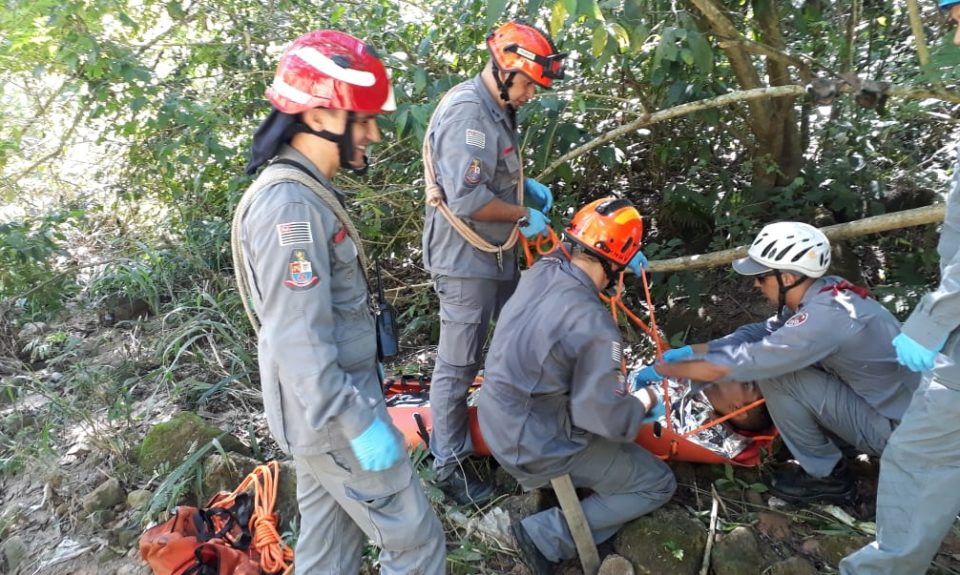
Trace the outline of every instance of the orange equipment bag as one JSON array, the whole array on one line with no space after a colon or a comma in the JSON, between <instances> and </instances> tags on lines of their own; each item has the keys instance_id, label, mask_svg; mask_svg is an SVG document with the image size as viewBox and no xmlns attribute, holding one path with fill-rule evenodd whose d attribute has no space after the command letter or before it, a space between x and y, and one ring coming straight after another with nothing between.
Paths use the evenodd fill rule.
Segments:
<instances>
[{"instance_id":1,"label":"orange equipment bag","mask_svg":"<svg viewBox=\"0 0 960 575\"><path fill-rule=\"evenodd\" d=\"M279 464L274 460L267 464L256 467L233 492L220 492L209 501L206 507L177 506L167 521L150 528L142 535L139 544L141 556L149 565L155 575L258 575L278 573L288 574L292 571L293 551L282 542L276 529L279 518L273 511L279 474ZM254 493L252 497L248 491L252 484Z\"/></svg>"}]
</instances>

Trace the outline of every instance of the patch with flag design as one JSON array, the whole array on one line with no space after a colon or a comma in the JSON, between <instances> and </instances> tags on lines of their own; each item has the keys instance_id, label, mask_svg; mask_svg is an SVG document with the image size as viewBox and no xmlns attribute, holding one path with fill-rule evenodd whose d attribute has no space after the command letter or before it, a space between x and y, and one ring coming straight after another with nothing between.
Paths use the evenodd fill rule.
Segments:
<instances>
[{"instance_id":1,"label":"patch with flag design","mask_svg":"<svg viewBox=\"0 0 960 575\"><path fill-rule=\"evenodd\" d=\"M466 129L466 145L476 147L481 149L485 149L485 133L481 131L472 129Z\"/></svg>"},{"instance_id":2,"label":"patch with flag design","mask_svg":"<svg viewBox=\"0 0 960 575\"><path fill-rule=\"evenodd\" d=\"M278 224L276 227L280 246L285 246L297 244L312 244L313 240L311 226L311 222L305 221L303 222L289 222Z\"/></svg>"}]
</instances>

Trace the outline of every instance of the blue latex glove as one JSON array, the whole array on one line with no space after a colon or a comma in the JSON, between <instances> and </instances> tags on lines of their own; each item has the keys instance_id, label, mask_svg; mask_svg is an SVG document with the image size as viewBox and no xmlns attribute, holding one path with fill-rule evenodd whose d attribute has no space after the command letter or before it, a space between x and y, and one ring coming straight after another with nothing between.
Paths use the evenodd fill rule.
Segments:
<instances>
[{"instance_id":1,"label":"blue latex glove","mask_svg":"<svg viewBox=\"0 0 960 575\"><path fill-rule=\"evenodd\" d=\"M644 270L648 269L649 265L647 258L641 251L638 251L627 264L627 267L637 276L641 276L641 269Z\"/></svg>"},{"instance_id":2,"label":"blue latex glove","mask_svg":"<svg viewBox=\"0 0 960 575\"><path fill-rule=\"evenodd\" d=\"M357 437L350 440L351 447L362 468L367 471L382 471L392 466L402 456L399 442L388 424L376 417L369 427Z\"/></svg>"},{"instance_id":3,"label":"blue latex glove","mask_svg":"<svg viewBox=\"0 0 960 575\"><path fill-rule=\"evenodd\" d=\"M521 233L528 239L531 239L545 232L550 221L543 213L533 208L527 207L527 214L528 224L520 228Z\"/></svg>"},{"instance_id":4,"label":"blue latex glove","mask_svg":"<svg viewBox=\"0 0 960 575\"><path fill-rule=\"evenodd\" d=\"M553 204L553 197L550 188L531 178L526 178L524 182L524 192L525 196L529 196L536 204L540 206L540 210L545 214L548 214Z\"/></svg>"},{"instance_id":5,"label":"blue latex glove","mask_svg":"<svg viewBox=\"0 0 960 575\"><path fill-rule=\"evenodd\" d=\"M694 351L690 345L686 345L679 348L668 350L663 353L663 361L668 363L673 362L680 361L693 356L694 355Z\"/></svg>"},{"instance_id":6,"label":"blue latex glove","mask_svg":"<svg viewBox=\"0 0 960 575\"><path fill-rule=\"evenodd\" d=\"M665 406L660 396L657 394L657 401L647 412L641 422L645 424L654 422L665 416Z\"/></svg>"},{"instance_id":7,"label":"blue latex glove","mask_svg":"<svg viewBox=\"0 0 960 575\"><path fill-rule=\"evenodd\" d=\"M630 384L630 391L634 392L639 389L662 380L663 376L656 371L655 367L651 365L640 370L634 377Z\"/></svg>"},{"instance_id":8,"label":"blue latex glove","mask_svg":"<svg viewBox=\"0 0 960 575\"><path fill-rule=\"evenodd\" d=\"M929 370L933 368L936 357L945 342L941 342L936 349L929 349L920 344L905 334L901 333L891 341L896 350L898 362L915 372L920 372Z\"/></svg>"}]
</instances>

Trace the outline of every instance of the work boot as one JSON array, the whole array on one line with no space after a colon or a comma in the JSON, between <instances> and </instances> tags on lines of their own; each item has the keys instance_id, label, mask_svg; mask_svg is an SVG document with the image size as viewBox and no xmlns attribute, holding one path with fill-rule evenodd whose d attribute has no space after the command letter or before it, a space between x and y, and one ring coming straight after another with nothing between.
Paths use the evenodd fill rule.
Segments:
<instances>
[{"instance_id":1,"label":"work boot","mask_svg":"<svg viewBox=\"0 0 960 575\"><path fill-rule=\"evenodd\" d=\"M532 575L551 575L554 571L554 564L549 561L539 550L529 536L519 520L510 524L510 532L514 539L522 562L529 570Z\"/></svg>"},{"instance_id":2,"label":"work boot","mask_svg":"<svg viewBox=\"0 0 960 575\"><path fill-rule=\"evenodd\" d=\"M466 461L461 463L454 463L437 470L437 478L434 483L439 488L459 505L473 504L478 505L490 499L494 494L493 484L482 479L477 473L470 462Z\"/></svg>"},{"instance_id":3,"label":"work boot","mask_svg":"<svg viewBox=\"0 0 960 575\"><path fill-rule=\"evenodd\" d=\"M774 473L769 483L771 493L789 502L802 503L817 502L846 503L851 501L855 493L855 484L845 462L841 460L835 467L831 474L822 478L814 477L800 468L794 469L783 469Z\"/></svg>"}]
</instances>

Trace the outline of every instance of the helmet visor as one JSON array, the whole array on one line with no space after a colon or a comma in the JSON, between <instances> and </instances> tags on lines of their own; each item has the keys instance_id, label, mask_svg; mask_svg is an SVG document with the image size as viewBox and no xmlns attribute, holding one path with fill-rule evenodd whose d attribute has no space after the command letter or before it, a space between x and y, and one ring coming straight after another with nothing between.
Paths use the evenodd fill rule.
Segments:
<instances>
[{"instance_id":1,"label":"helmet visor","mask_svg":"<svg viewBox=\"0 0 960 575\"><path fill-rule=\"evenodd\" d=\"M747 276L753 276L762 274L770 271L772 269L759 263L751 257L748 256L734 261L732 265L734 270L739 274Z\"/></svg>"}]
</instances>

